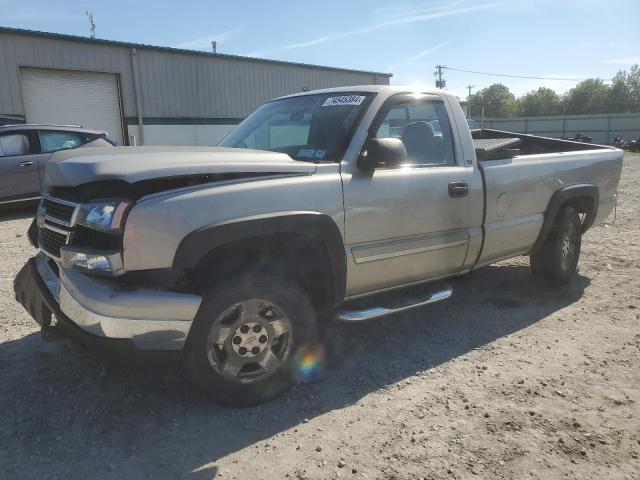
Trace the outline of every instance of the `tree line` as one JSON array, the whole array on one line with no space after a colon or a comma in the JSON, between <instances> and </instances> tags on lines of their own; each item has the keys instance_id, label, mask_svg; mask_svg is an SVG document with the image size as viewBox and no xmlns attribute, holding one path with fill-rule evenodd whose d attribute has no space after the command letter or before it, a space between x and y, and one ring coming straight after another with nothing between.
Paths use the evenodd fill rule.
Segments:
<instances>
[{"instance_id":1,"label":"tree line","mask_svg":"<svg viewBox=\"0 0 640 480\"><path fill-rule=\"evenodd\" d=\"M495 118L526 116L545 116L640 112L640 65L633 65L629 72L622 70L615 75L610 84L605 84L601 79L589 79L582 81L564 95L559 95L553 90L544 86L529 92L517 98L506 86L498 83L483 89L470 96L469 116L477 118L481 117L484 106L484 117Z\"/></svg>"}]
</instances>

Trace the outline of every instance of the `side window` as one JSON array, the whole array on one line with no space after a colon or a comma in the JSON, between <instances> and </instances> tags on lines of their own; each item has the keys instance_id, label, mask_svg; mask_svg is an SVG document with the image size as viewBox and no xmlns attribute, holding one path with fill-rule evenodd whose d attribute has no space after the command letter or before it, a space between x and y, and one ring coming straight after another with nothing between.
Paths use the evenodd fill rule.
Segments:
<instances>
[{"instance_id":1,"label":"side window","mask_svg":"<svg viewBox=\"0 0 640 480\"><path fill-rule=\"evenodd\" d=\"M0 135L0 156L16 156L29 154L30 151L28 135L24 133L16 133L12 134Z\"/></svg>"},{"instance_id":2,"label":"side window","mask_svg":"<svg viewBox=\"0 0 640 480\"><path fill-rule=\"evenodd\" d=\"M41 130L39 133L41 147L41 151L45 153L68 149L72 149L77 147L84 143L83 138L80 134L74 132L52 131Z\"/></svg>"},{"instance_id":3,"label":"side window","mask_svg":"<svg viewBox=\"0 0 640 480\"><path fill-rule=\"evenodd\" d=\"M391 137L401 139L406 147L409 164L430 165L456 165L452 133L445 107L442 102L405 103L394 106L388 112L382 122L376 134L376 138L387 138Z\"/></svg>"}]
</instances>

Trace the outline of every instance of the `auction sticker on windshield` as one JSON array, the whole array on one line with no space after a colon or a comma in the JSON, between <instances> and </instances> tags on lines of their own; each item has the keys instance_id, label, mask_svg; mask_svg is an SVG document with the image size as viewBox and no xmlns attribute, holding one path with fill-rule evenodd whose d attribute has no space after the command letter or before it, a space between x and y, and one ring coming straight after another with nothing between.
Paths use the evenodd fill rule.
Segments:
<instances>
[{"instance_id":1,"label":"auction sticker on windshield","mask_svg":"<svg viewBox=\"0 0 640 480\"><path fill-rule=\"evenodd\" d=\"M330 106L349 105L359 105L363 102L366 97L358 95L345 95L332 97L327 98L322 105L322 107Z\"/></svg>"}]
</instances>

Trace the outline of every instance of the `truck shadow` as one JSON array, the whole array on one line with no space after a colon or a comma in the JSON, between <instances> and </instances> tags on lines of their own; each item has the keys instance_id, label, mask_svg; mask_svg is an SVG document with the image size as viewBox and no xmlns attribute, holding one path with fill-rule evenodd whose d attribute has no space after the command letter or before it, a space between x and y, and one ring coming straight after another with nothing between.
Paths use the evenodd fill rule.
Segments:
<instances>
[{"instance_id":1,"label":"truck shadow","mask_svg":"<svg viewBox=\"0 0 640 480\"><path fill-rule=\"evenodd\" d=\"M541 290L534 285L528 268L520 265L500 265L489 267L455 281L453 298L445 302L371 323L331 326L328 330L328 368L322 381L294 388L290 393L269 403L251 408L226 408L213 405L203 395L189 387L176 371L134 372L106 369L72 344L43 344L35 333L0 345L0 399L5 411L1 422L0 452L16 452L0 461L3 479L18 476L26 461L33 470L33 477L57 475L62 478L212 478L217 472L216 460L224 456L252 445L256 446L255 454L267 456L265 444L273 436L295 428L308 419L358 403L366 395L430 369L534 324L579 299L591 280L579 274L569 286L556 290ZM427 377L419 381L429 384Z\"/></svg>"}]
</instances>

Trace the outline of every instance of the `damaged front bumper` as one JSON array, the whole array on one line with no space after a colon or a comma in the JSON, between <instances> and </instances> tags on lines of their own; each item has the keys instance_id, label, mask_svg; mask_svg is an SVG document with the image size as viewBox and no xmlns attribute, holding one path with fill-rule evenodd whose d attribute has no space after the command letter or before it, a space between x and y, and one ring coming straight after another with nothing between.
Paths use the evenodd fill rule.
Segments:
<instances>
[{"instance_id":1,"label":"damaged front bumper","mask_svg":"<svg viewBox=\"0 0 640 480\"><path fill-rule=\"evenodd\" d=\"M44 338L69 337L94 352L98 350L107 356L118 355L120 350L145 351L179 351L183 349L189 330L199 308L202 298L197 295L160 290L123 288L116 280L93 277L71 269L61 268L45 255L40 253L28 261L16 277L14 284L16 298L41 326ZM57 321L52 323L52 313Z\"/></svg>"}]
</instances>

